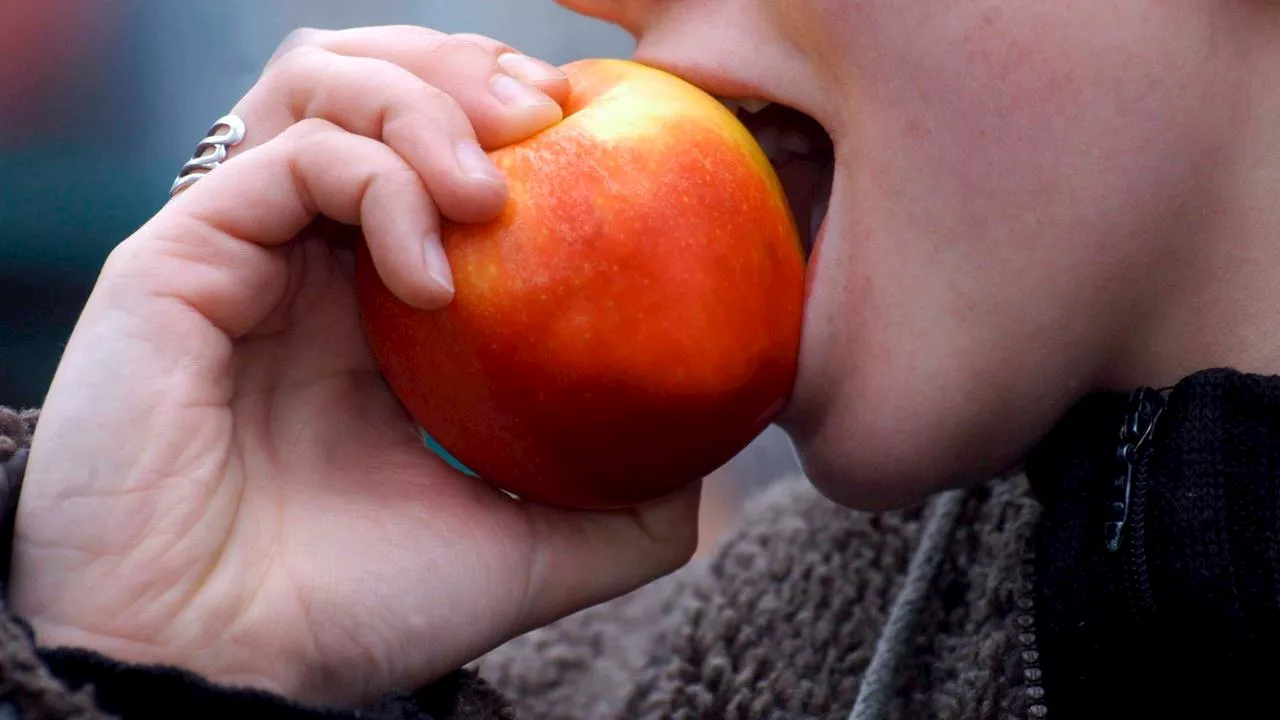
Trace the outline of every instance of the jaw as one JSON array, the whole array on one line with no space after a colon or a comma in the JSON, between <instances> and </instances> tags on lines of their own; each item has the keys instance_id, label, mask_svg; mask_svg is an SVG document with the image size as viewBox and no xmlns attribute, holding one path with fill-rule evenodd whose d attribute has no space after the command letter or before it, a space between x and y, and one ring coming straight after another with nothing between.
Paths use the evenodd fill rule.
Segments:
<instances>
[{"instance_id":1,"label":"jaw","mask_svg":"<svg viewBox=\"0 0 1280 720\"><path fill-rule=\"evenodd\" d=\"M1064 317L1050 320L1017 298L1031 291L1021 287L955 289L939 266L939 256L925 243L905 241L925 234L905 229L891 201L863 195L874 184L846 174L836 178L825 236L811 262L799 370L791 401L776 422L791 437L807 475L825 495L846 506L874 509L905 506L946 488L985 481L1014 467L1076 398L1092 389L1099 375L1097 359L1106 355L1105 334L1087 320L1092 311L1073 297L1050 299L1049 305L1064 311Z\"/></svg>"}]
</instances>

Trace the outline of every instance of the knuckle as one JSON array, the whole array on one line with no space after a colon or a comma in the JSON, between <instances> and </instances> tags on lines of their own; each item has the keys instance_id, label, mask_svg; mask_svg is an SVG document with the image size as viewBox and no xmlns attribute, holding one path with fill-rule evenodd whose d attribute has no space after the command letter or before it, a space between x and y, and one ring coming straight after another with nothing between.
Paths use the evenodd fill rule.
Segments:
<instances>
[{"instance_id":1,"label":"knuckle","mask_svg":"<svg viewBox=\"0 0 1280 720\"><path fill-rule=\"evenodd\" d=\"M317 138L327 135L343 132L338 126L327 120L320 118L305 118L291 126L281 135L282 139L296 144L313 142Z\"/></svg>"},{"instance_id":2,"label":"knuckle","mask_svg":"<svg viewBox=\"0 0 1280 720\"><path fill-rule=\"evenodd\" d=\"M126 270L135 264L139 256L137 235L123 241L110 250L102 265L102 274L109 276L115 276Z\"/></svg>"},{"instance_id":3,"label":"knuckle","mask_svg":"<svg viewBox=\"0 0 1280 720\"><path fill-rule=\"evenodd\" d=\"M292 78L307 72L314 67L317 57L327 52L315 45L305 45L290 49L283 53L268 66L267 72L268 76Z\"/></svg>"},{"instance_id":4,"label":"knuckle","mask_svg":"<svg viewBox=\"0 0 1280 720\"><path fill-rule=\"evenodd\" d=\"M388 156L386 160L390 161L387 167L379 173L378 180L400 191L425 192L424 184L421 177L409 166L395 157Z\"/></svg>"},{"instance_id":5,"label":"knuckle","mask_svg":"<svg viewBox=\"0 0 1280 720\"><path fill-rule=\"evenodd\" d=\"M412 91L399 96L389 106L383 129L383 137L391 137L401 130L406 129L416 134L424 131L456 134L471 126L463 108L452 95L425 82L418 81Z\"/></svg>"},{"instance_id":6,"label":"knuckle","mask_svg":"<svg viewBox=\"0 0 1280 720\"><path fill-rule=\"evenodd\" d=\"M413 97L414 102L429 110L432 114L449 116L462 114L461 107L455 98L448 93L432 85L423 82L419 84L417 91Z\"/></svg>"},{"instance_id":7,"label":"knuckle","mask_svg":"<svg viewBox=\"0 0 1280 720\"><path fill-rule=\"evenodd\" d=\"M447 33L425 26L409 24L399 24L397 25L387 25L375 29L380 32L385 33L389 36L393 34L398 35L408 40L419 43L428 44L447 35Z\"/></svg>"},{"instance_id":8,"label":"knuckle","mask_svg":"<svg viewBox=\"0 0 1280 720\"><path fill-rule=\"evenodd\" d=\"M492 56L496 56L506 52L511 52L515 50L512 47L498 40L482 35L470 33L459 33L452 36L459 40L469 42L483 49Z\"/></svg>"},{"instance_id":9,"label":"knuckle","mask_svg":"<svg viewBox=\"0 0 1280 720\"><path fill-rule=\"evenodd\" d=\"M411 136L421 136L425 133L441 137L464 138L474 134L470 120L463 108L456 99L446 92L422 82L414 93L410 93L395 101L386 114L382 130L382 137L394 145L397 138L403 138L406 133Z\"/></svg>"},{"instance_id":10,"label":"knuckle","mask_svg":"<svg viewBox=\"0 0 1280 720\"><path fill-rule=\"evenodd\" d=\"M496 64L496 54L473 36L465 35L448 35L438 38L428 51L434 61L453 65L470 66L476 66L484 68L493 68Z\"/></svg>"},{"instance_id":11,"label":"knuckle","mask_svg":"<svg viewBox=\"0 0 1280 720\"><path fill-rule=\"evenodd\" d=\"M299 27L288 33L279 46L280 50L289 50L306 46L320 46L327 37L331 36L333 32L309 27Z\"/></svg>"},{"instance_id":12,"label":"knuckle","mask_svg":"<svg viewBox=\"0 0 1280 720\"><path fill-rule=\"evenodd\" d=\"M281 41L268 64L269 67L292 52L301 48L318 47L322 46L326 39L332 35L332 31L321 30L313 28L304 27L293 30Z\"/></svg>"}]
</instances>

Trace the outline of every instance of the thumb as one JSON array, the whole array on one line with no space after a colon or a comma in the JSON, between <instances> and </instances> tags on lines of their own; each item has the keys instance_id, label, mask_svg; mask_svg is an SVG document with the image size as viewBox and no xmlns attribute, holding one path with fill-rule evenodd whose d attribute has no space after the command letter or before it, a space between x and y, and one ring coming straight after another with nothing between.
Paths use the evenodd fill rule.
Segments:
<instances>
[{"instance_id":1,"label":"thumb","mask_svg":"<svg viewBox=\"0 0 1280 720\"><path fill-rule=\"evenodd\" d=\"M535 550L520 632L531 630L595 604L618 597L672 572L686 564L696 550L701 482L696 482L660 500L631 509L611 512L575 512L531 504L524 505L533 534Z\"/></svg>"}]
</instances>

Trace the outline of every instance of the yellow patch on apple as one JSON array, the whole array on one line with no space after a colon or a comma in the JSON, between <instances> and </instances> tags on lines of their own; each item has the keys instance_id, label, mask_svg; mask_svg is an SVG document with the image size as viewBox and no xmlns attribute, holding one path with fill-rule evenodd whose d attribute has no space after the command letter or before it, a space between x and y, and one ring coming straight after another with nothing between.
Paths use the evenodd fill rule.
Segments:
<instances>
[{"instance_id":1,"label":"yellow patch on apple","mask_svg":"<svg viewBox=\"0 0 1280 720\"><path fill-rule=\"evenodd\" d=\"M490 153L511 187L511 201L498 219L482 224L446 223L442 238L454 272L456 299L440 311L420 311L397 300L380 281L366 251L357 258L357 289L367 333L383 374L410 414L446 451L484 480L530 501L577 509L615 509L655 500L708 474L742 450L782 409L793 386L799 349L804 295L804 259L799 236L777 176L753 137L720 102L674 75L627 60L585 60L566 66L572 89L563 121L536 136Z\"/></svg>"}]
</instances>

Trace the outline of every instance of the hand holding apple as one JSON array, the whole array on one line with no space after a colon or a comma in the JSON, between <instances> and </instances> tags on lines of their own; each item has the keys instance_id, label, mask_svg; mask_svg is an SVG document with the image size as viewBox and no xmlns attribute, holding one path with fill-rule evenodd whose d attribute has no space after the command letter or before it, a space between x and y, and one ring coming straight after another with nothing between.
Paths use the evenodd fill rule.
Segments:
<instances>
[{"instance_id":1,"label":"hand holding apple","mask_svg":"<svg viewBox=\"0 0 1280 720\"><path fill-rule=\"evenodd\" d=\"M366 328L383 372L410 413L447 451L482 478L526 499L571 508L619 508L653 500L706 475L748 444L784 405L792 385L799 350L805 262L790 210L772 167L746 128L718 101L677 77L630 61L587 60L566 66L570 87L563 121L526 140L490 153L511 187L511 200L498 219L482 224L445 223L443 239L457 286L453 302L443 310L418 310L395 298L381 282L367 252L358 257L357 286Z\"/></svg>"},{"instance_id":2,"label":"hand holding apple","mask_svg":"<svg viewBox=\"0 0 1280 720\"><path fill-rule=\"evenodd\" d=\"M19 505L9 609L31 621L41 644L89 648L123 661L184 666L217 683L267 688L316 704L350 705L433 681L515 635L633 589L683 564L697 540L697 487L624 512L571 512L515 500L455 471L423 448L417 429L383 380L361 324L347 250L311 224L320 215L359 229L395 296L424 307L438 307L449 293L435 281L424 243L438 227L438 217L479 222L499 215L509 194L499 180L452 155L464 142L506 146L558 122L570 91L563 75L492 40L399 27L295 35L237 107L250 132L224 165L178 196L111 255L70 339L41 416ZM505 102L494 93L495 80L527 86ZM522 67L536 72L518 81L510 73Z\"/></svg>"}]
</instances>

